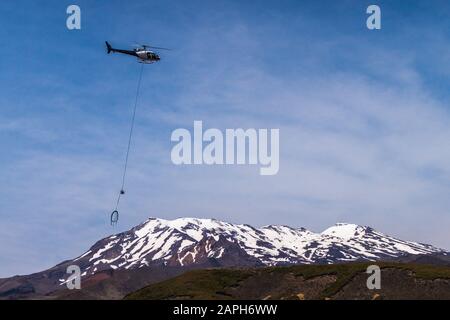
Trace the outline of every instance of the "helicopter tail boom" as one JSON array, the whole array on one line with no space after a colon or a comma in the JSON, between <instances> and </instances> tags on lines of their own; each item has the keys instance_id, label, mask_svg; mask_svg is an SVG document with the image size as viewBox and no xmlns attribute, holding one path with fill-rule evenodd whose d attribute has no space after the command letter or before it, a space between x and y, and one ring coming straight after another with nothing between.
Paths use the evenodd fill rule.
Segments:
<instances>
[{"instance_id":1,"label":"helicopter tail boom","mask_svg":"<svg viewBox=\"0 0 450 320\"><path fill-rule=\"evenodd\" d=\"M106 40L105 42L108 54L112 52L113 53L121 53L131 55L137 57L138 57L138 54L137 56L136 51L127 50L117 49L113 48Z\"/></svg>"}]
</instances>

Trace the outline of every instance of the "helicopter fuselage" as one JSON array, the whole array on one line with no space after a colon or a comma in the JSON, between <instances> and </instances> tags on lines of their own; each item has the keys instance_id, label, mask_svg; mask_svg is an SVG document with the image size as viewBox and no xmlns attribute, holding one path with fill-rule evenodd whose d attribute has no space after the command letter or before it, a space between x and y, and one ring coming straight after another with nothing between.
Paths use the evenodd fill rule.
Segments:
<instances>
[{"instance_id":1,"label":"helicopter fuselage","mask_svg":"<svg viewBox=\"0 0 450 320\"><path fill-rule=\"evenodd\" d=\"M147 63L151 63L159 61L160 59L159 55L152 51L148 50L136 50L135 53L138 58Z\"/></svg>"}]
</instances>

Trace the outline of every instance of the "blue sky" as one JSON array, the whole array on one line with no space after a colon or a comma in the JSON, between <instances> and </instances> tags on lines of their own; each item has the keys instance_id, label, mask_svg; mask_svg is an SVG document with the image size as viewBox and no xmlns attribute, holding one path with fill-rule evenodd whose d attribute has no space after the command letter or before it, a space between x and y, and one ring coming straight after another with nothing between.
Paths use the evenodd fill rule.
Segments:
<instances>
[{"instance_id":1,"label":"blue sky","mask_svg":"<svg viewBox=\"0 0 450 320\"><path fill-rule=\"evenodd\" d=\"M0 277L35 272L80 254L101 237L127 229L151 216L170 219L185 216L215 218L254 225L283 224L302 226L317 232L337 222L349 222L372 226L381 231L402 238L450 248L450 147L449 77L450 73L450 7L447 1L254 1L105 1L18 1L0 3L0 37L3 45L0 54L0 219ZM198 167L175 167L170 160L170 132L179 127L191 128L194 120L203 120L204 127L229 128L280 128L280 173L275 176L259 176L257 168L250 166ZM118 227L111 229L108 219L119 187L132 105L140 66L132 57L105 54L104 40L125 48L139 42L174 48L171 52L161 52L162 60L145 68L125 196L121 204L121 219ZM376 3L382 7L382 31L369 31L365 26L367 5ZM71 4L80 5L82 15L82 30L69 32L66 27L66 7Z\"/></svg>"}]
</instances>

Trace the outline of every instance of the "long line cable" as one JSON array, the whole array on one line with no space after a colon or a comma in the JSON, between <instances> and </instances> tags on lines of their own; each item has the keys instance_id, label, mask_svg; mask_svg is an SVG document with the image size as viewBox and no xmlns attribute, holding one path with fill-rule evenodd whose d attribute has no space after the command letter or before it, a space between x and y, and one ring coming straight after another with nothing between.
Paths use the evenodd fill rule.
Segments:
<instances>
[{"instance_id":1,"label":"long line cable","mask_svg":"<svg viewBox=\"0 0 450 320\"><path fill-rule=\"evenodd\" d=\"M111 215L111 224L114 225L117 223L119 217L118 213L118 209L121 197L125 192L124 190L128 165L128 163L133 134L135 123L136 113L142 78L144 66L142 62L136 93L131 122L129 134L126 154L125 161L123 169L122 181L121 188L118 195L115 209Z\"/></svg>"}]
</instances>

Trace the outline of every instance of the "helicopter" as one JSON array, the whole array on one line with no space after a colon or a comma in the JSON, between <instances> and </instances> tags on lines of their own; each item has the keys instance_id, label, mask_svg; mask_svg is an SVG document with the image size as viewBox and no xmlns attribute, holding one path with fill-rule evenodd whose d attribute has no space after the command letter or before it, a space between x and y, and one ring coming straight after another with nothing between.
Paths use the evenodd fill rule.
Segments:
<instances>
[{"instance_id":1,"label":"helicopter","mask_svg":"<svg viewBox=\"0 0 450 320\"><path fill-rule=\"evenodd\" d=\"M108 54L112 52L113 53L118 52L116 53L121 53L137 57L139 63L150 64L155 62L160 61L160 56L156 53L153 51L147 49L149 48L163 50L171 50L167 48L166 48L150 46L151 45L140 45L139 47L132 50L128 50L116 49L111 46L108 42L109 41L105 41L106 46Z\"/></svg>"}]
</instances>

